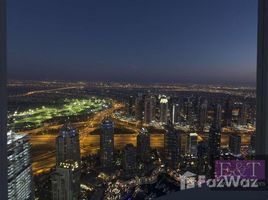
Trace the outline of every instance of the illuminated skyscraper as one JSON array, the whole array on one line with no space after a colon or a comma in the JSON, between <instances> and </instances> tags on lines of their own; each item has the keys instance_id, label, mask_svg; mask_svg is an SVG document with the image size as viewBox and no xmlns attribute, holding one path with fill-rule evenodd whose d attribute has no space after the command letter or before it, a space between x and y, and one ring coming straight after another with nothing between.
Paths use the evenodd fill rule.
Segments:
<instances>
[{"instance_id":1,"label":"illuminated skyscraper","mask_svg":"<svg viewBox=\"0 0 268 200\"><path fill-rule=\"evenodd\" d=\"M197 151L198 139L197 141L198 134L196 133L190 133L188 136L188 152L190 155L197 156Z\"/></svg>"},{"instance_id":2,"label":"illuminated skyscraper","mask_svg":"<svg viewBox=\"0 0 268 200\"><path fill-rule=\"evenodd\" d=\"M136 148L131 144L127 144L123 150L122 157L122 163L125 174L126 177L130 177L135 176L137 164L136 155Z\"/></svg>"},{"instance_id":3,"label":"illuminated skyscraper","mask_svg":"<svg viewBox=\"0 0 268 200\"><path fill-rule=\"evenodd\" d=\"M114 124L111 120L107 119L104 119L101 124L100 129L101 129L100 138L100 156L101 164L103 168L108 168L113 167L114 151Z\"/></svg>"},{"instance_id":4,"label":"illuminated skyscraper","mask_svg":"<svg viewBox=\"0 0 268 200\"><path fill-rule=\"evenodd\" d=\"M146 96L148 97L145 97L144 112L144 122L148 124L149 123L153 121L155 116L154 117L155 111L154 113L155 106L154 108L155 104L155 100L154 97L150 96Z\"/></svg>"},{"instance_id":5,"label":"illuminated skyscraper","mask_svg":"<svg viewBox=\"0 0 268 200\"><path fill-rule=\"evenodd\" d=\"M160 122L164 124L166 124L168 119L168 99L167 97L163 95L163 96L160 97Z\"/></svg>"},{"instance_id":6,"label":"illuminated skyscraper","mask_svg":"<svg viewBox=\"0 0 268 200\"><path fill-rule=\"evenodd\" d=\"M12 133L14 132L9 131L7 135L8 169L8 200L16 200L21 199L26 200L30 200L34 198L33 182L30 155L30 147L29 138L27 135Z\"/></svg>"},{"instance_id":7,"label":"illuminated skyscraper","mask_svg":"<svg viewBox=\"0 0 268 200\"><path fill-rule=\"evenodd\" d=\"M178 103L176 103L172 105L171 120L174 125L176 123L179 122L180 112L179 114L180 110L180 107Z\"/></svg>"},{"instance_id":8,"label":"illuminated skyscraper","mask_svg":"<svg viewBox=\"0 0 268 200\"><path fill-rule=\"evenodd\" d=\"M59 135L56 139L56 170L52 177L52 194L53 200L72 200L79 199L80 193L80 176L81 172L80 171L81 160L80 155L80 148L79 135L77 130L73 128L70 124L65 124L62 128Z\"/></svg>"},{"instance_id":9,"label":"illuminated skyscraper","mask_svg":"<svg viewBox=\"0 0 268 200\"><path fill-rule=\"evenodd\" d=\"M137 157L139 161L143 162L147 162L149 160L151 148L150 150L150 135L146 128L142 128L140 132L137 137Z\"/></svg>"},{"instance_id":10,"label":"illuminated skyscraper","mask_svg":"<svg viewBox=\"0 0 268 200\"><path fill-rule=\"evenodd\" d=\"M56 167L56 170L52 177L52 194L53 200L75 200L79 199L80 195L80 167L78 161L68 160L64 162L61 162L59 166Z\"/></svg>"},{"instance_id":11,"label":"illuminated skyscraper","mask_svg":"<svg viewBox=\"0 0 268 200\"><path fill-rule=\"evenodd\" d=\"M165 161L167 165L168 166L174 169L177 169L179 161L180 155L181 144L180 135L179 133L170 122L168 125L166 125L166 131L164 137L164 147Z\"/></svg>"},{"instance_id":12,"label":"illuminated skyscraper","mask_svg":"<svg viewBox=\"0 0 268 200\"><path fill-rule=\"evenodd\" d=\"M240 135L232 134L231 134L229 138L229 149L232 155L236 156L240 155L241 143L241 137Z\"/></svg>"},{"instance_id":13,"label":"illuminated skyscraper","mask_svg":"<svg viewBox=\"0 0 268 200\"><path fill-rule=\"evenodd\" d=\"M60 134L56 139L56 165L59 166L62 162L66 162L67 160L71 160L76 161L80 164L80 144L78 131L71 126L72 125L68 123L61 128Z\"/></svg>"}]
</instances>

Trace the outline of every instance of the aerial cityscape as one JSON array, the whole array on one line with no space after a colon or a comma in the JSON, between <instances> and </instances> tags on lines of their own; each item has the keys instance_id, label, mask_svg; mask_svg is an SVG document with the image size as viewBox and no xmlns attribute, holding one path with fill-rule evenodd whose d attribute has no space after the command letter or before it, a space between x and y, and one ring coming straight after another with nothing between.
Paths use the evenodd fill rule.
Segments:
<instances>
[{"instance_id":1,"label":"aerial cityscape","mask_svg":"<svg viewBox=\"0 0 268 200\"><path fill-rule=\"evenodd\" d=\"M217 173L220 161L256 161L256 114L257 0L204 0L200 1L178 0L131 1L127 0L110 1L105 0L91 1L62 1L48 0L42 1L30 0L26 1L14 0L7 2L7 25L8 133L8 199L15 200L151 200L188 189L202 186L201 182L196 182L192 177L197 176L216 181L220 177ZM224 173L230 172L228 167Z\"/></svg>"},{"instance_id":2,"label":"aerial cityscape","mask_svg":"<svg viewBox=\"0 0 268 200\"><path fill-rule=\"evenodd\" d=\"M171 84L164 85L152 84L148 85L121 83L87 82L25 81L9 81L9 116L10 122L9 142L10 146L9 151L11 156L27 155L20 158L10 170L18 167L17 176L12 177L10 184L10 189L15 186L11 184L26 177L30 180L29 185L23 185L20 192L29 196L34 195L36 199L128 199L151 199L180 190L180 176L187 171L211 176L210 168L216 159L244 159L254 156L255 148L256 99L255 88L245 87L203 85ZM17 194L10 192L10 199Z\"/></svg>"}]
</instances>

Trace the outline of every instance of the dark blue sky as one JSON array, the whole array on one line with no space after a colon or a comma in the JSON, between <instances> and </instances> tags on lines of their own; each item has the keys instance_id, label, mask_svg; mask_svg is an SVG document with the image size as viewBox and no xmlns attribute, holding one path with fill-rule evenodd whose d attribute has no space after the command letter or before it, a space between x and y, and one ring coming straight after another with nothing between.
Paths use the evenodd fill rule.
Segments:
<instances>
[{"instance_id":1,"label":"dark blue sky","mask_svg":"<svg viewBox=\"0 0 268 200\"><path fill-rule=\"evenodd\" d=\"M254 83L256 70L257 12L257 0L104 0L8 0L8 55L9 79L51 79L68 80L107 81L156 82L176 82L181 83L185 82L206 83Z\"/></svg>"}]
</instances>

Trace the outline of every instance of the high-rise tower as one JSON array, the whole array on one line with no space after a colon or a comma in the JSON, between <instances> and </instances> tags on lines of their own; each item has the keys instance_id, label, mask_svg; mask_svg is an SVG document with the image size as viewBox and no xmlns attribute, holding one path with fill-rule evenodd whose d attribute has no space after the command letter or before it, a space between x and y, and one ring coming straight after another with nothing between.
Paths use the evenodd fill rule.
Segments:
<instances>
[{"instance_id":1,"label":"high-rise tower","mask_svg":"<svg viewBox=\"0 0 268 200\"><path fill-rule=\"evenodd\" d=\"M100 129L100 156L101 164L103 168L108 168L113 167L114 151L114 123L109 119L104 119L101 124Z\"/></svg>"},{"instance_id":2,"label":"high-rise tower","mask_svg":"<svg viewBox=\"0 0 268 200\"><path fill-rule=\"evenodd\" d=\"M167 124L168 118L168 98L165 96L161 96L160 99L160 119L159 121L164 124Z\"/></svg>"},{"instance_id":3,"label":"high-rise tower","mask_svg":"<svg viewBox=\"0 0 268 200\"><path fill-rule=\"evenodd\" d=\"M170 122L166 126L166 131L164 137L164 147L165 161L168 166L174 169L176 169L178 166L180 154L181 145L180 144L180 135L179 133Z\"/></svg>"},{"instance_id":4,"label":"high-rise tower","mask_svg":"<svg viewBox=\"0 0 268 200\"><path fill-rule=\"evenodd\" d=\"M8 200L17 200L19 199L30 200L34 198L33 181L31 164L30 153L30 149L29 136L21 134L17 134L11 131L9 131L7 135L7 139L8 167L8 180L7 178L8 186Z\"/></svg>"},{"instance_id":5,"label":"high-rise tower","mask_svg":"<svg viewBox=\"0 0 268 200\"><path fill-rule=\"evenodd\" d=\"M77 130L75 129L69 124L64 125L61 130L59 135L56 139L56 170L52 177L52 194L53 200L74 200L79 199L80 193L80 166L81 168L80 148L79 135Z\"/></svg>"}]
</instances>

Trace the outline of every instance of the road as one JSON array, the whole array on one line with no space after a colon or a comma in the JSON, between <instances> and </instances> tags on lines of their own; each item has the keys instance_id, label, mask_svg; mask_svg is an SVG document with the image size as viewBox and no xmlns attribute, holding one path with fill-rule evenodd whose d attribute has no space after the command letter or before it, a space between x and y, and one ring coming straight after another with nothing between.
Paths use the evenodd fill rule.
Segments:
<instances>
[{"instance_id":1,"label":"road","mask_svg":"<svg viewBox=\"0 0 268 200\"><path fill-rule=\"evenodd\" d=\"M34 94L47 93L58 91L73 89L82 89L85 87L81 86L72 86L70 87L64 87L51 89L39 90L32 91L25 93L17 95L12 95L8 97L22 97L34 95Z\"/></svg>"},{"instance_id":2,"label":"road","mask_svg":"<svg viewBox=\"0 0 268 200\"><path fill-rule=\"evenodd\" d=\"M62 123L57 125L46 126L28 131L20 132L22 133L30 135L31 150L32 156L32 165L33 171L35 175L49 170L55 166L55 140L57 136L56 134L49 134L49 130L58 130L62 127ZM84 156L91 154L95 154L99 149L99 135L94 135L90 134L98 128L102 120L107 116L111 116L117 110L123 108L124 105L119 103L114 103L111 108L102 111L97 113L86 121L72 124L79 130L80 137L81 155ZM130 143L136 146L136 137L140 129L140 125L120 121L117 119L113 119L117 127L126 127L130 129L136 133L134 134L125 134L115 133L114 140L114 144L116 149L122 149L125 145ZM160 134L152 133L150 139L152 148L156 148L158 149L164 147L164 135ZM227 146L229 141L228 136L230 134L222 134L222 146ZM242 137L242 144L248 144L250 135L245 135L245 133ZM186 139L186 135L182 135L182 148L186 147L187 140Z\"/></svg>"}]
</instances>

